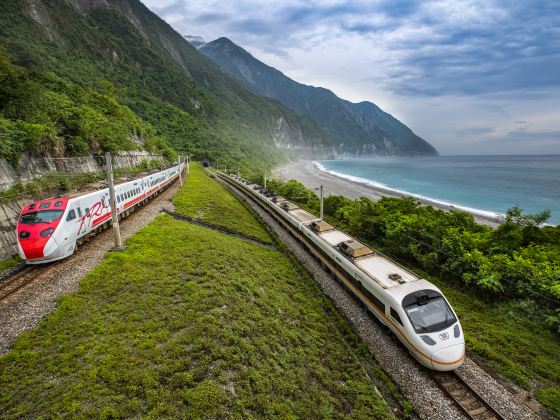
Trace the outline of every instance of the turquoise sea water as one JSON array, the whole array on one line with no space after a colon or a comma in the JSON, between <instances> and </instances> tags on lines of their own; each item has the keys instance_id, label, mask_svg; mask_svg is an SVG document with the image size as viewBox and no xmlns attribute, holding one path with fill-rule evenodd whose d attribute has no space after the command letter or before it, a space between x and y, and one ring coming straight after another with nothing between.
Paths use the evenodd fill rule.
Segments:
<instances>
[{"instance_id":1,"label":"turquoise sea water","mask_svg":"<svg viewBox=\"0 0 560 420\"><path fill-rule=\"evenodd\" d=\"M357 182L367 183L436 200L445 203L491 213L504 213L515 204L526 212L535 213L548 208L552 213L549 223L560 224L560 155L542 156L448 156L426 157L382 157L364 160L328 160L315 163L320 169Z\"/></svg>"}]
</instances>

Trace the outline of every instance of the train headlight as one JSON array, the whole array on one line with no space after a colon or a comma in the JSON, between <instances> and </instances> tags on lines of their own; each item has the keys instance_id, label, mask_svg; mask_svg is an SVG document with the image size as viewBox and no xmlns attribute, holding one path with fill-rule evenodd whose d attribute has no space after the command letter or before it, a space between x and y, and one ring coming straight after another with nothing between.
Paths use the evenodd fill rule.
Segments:
<instances>
[{"instance_id":1,"label":"train headlight","mask_svg":"<svg viewBox=\"0 0 560 420\"><path fill-rule=\"evenodd\" d=\"M30 234L29 232L25 231L21 231L19 235L20 238L24 239L29 238Z\"/></svg>"},{"instance_id":2,"label":"train headlight","mask_svg":"<svg viewBox=\"0 0 560 420\"><path fill-rule=\"evenodd\" d=\"M44 230L40 233L41 238L42 237L49 237L53 234L54 230L53 228L48 228Z\"/></svg>"}]
</instances>

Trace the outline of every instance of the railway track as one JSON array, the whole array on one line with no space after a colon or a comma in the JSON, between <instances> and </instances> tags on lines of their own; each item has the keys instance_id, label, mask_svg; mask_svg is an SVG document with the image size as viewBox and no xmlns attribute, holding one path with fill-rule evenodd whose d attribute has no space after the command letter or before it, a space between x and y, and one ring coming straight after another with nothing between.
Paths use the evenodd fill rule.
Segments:
<instances>
[{"instance_id":1,"label":"railway track","mask_svg":"<svg viewBox=\"0 0 560 420\"><path fill-rule=\"evenodd\" d=\"M0 303L17 292L26 286L31 284L44 273L52 268L54 264L50 264L45 266L35 266L26 268L21 272L8 279L0 285Z\"/></svg>"},{"instance_id":2,"label":"railway track","mask_svg":"<svg viewBox=\"0 0 560 420\"><path fill-rule=\"evenodd\" d=\"M465 415L468 418L474 420L503 420L504 418L488 401L472 388L461 378L454 372L438 372L432 371L431 376L438 386L454 403Z\"/></svg>"}]
</instances>

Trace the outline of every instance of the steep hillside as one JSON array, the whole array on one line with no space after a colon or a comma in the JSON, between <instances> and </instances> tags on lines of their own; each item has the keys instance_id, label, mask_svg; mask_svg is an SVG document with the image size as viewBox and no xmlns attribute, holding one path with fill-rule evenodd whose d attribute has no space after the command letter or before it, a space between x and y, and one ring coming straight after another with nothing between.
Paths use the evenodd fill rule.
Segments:
<instances>
[{"instance_id":1,"label":"steep hillside","mask_svg":"<svg viewBox=\"0 0 560 420\"><path fill-rule=\"evenodd\" d=\"M201 47L201 51L215 62L226 72L242 81L256 93L275 99L297 112L311 116L328 135L338 152L353 155L383 154L392 155L434 155L438 152L427 142L415 134L410 129L395 118L370 102L353 103L339 98L329 90L301 84L289 78L279 71L259 61L246 51L226 38L220 38Z\"/></svg>"},{"instance_id":2,"label":"steep hillside","mask_svg":"<svg viewBox=\"0 0 560 420\"><path fill-rule=\"evenodd\" d=\"M225 74L210 60L201 54L167 24L136 0L5 0L0 5L0 43L11 55L15 63L36 72L52 72L64 80L98 91L111 85L118 102L129 107L145 122L155 128L155 133L181 152L194 154L198 158L229 159L254 165L258 162L276 163L281 157L280 149L295 149L311 153L320 151L328 144L322 131L310 118L301 116L275 101L257 96L235 79Z\"/></svg>"}]
</instances>

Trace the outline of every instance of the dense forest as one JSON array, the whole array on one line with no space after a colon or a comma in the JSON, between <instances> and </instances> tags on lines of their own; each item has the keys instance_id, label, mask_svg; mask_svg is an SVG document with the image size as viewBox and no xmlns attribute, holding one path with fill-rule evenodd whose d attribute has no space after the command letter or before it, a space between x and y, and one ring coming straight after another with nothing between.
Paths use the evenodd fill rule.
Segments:
<instances>
[{"instance_id":1,"label":"dense forest","mask_svg":"<svg viewBox=\"0 0 560 420\"><path fill-rule=\"evenodd\" d=\"M129 108L118 103L118 93L112 84L107 82L101 91L79 85L59 77L52 73L33 72L12 63L6 51L0 49L0 157L7 159L15 168L22 153L28 151L39 153L47 153L55 157L112 151L129 150L142 148L149 151L163 153L168 159L172 159L176 152L158 135L153 127L141 119Z\"/></svg>"}]
</instances>

